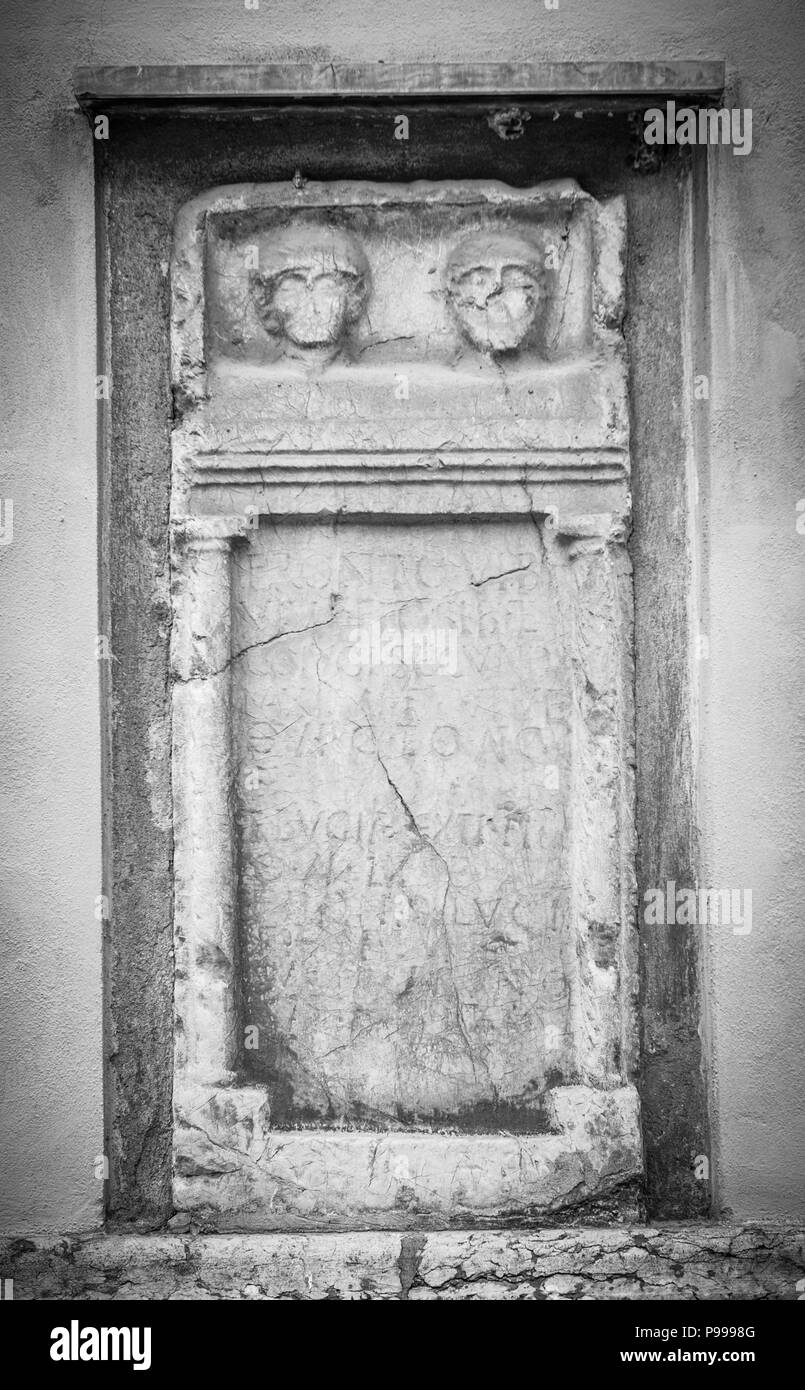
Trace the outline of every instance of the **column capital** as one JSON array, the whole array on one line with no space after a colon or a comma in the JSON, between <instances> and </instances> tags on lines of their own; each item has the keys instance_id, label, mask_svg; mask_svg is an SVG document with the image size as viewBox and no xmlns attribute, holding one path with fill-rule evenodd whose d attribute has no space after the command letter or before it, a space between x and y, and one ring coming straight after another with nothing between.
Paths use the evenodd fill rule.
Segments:
<instances>
[{"instance_id":1,"label":"column capital","mask_svg":"<svg viewBox=\"0 0 805 1390\"><path fill-rule=\"evenodd\" d=\"M222 515L186 516L174 521L172 529L172 536L175 545L182 550L203 551L227 551L237 542L247 537L254 527L249 517L240 514Z\"/></svg>"}]
</instances>

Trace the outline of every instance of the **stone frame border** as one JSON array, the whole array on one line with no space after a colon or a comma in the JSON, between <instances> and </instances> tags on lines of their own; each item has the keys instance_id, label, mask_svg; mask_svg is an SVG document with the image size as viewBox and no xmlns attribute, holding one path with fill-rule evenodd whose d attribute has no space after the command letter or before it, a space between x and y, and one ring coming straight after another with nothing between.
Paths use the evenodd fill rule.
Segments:
<instances>
[{"instance_id":1,"label":"stone frame border","mask_svg":"<svg viewBox=\"0 0 805 1390\"><path fill-rule=\"evenodd\" d=\"M107 978L108 1150L112 1169L108 1207L113 1219L163 1221L171 1209L169 1181L170 1099L165 1067L170 1056L169 940L170 836L165 824L169 790L162 751L168 727L163 697L167 668L165 619L167 480L166 300L158 266L170 222L160 210L227 178L288 176L300 161L365 168L365 144L350 155L349 131L380 132L388 112L344 107L329 113L323 145L315 111L297 106L291 114L277 110L272 148L247 116L209 123L157 118L162 144L154 146L154 126L115 118L110 145L98 144L99 264L109 297L102 314L99 371L115 370L111 416L101 416L101 434L110 447L101 461L103 595L101 628L114 636L110 697L128 731L129 749L111 726L107 731L108 864L112 906ZM671 520L690 513L689 447L667 405L668 381L685 356L680 300L691 293L693 220L672 164L653 175L651 203L636 197L641 175L623 173L631 139L625 121L609 117L606 99L581 134L580 123L530 122L521 146L495 143L482 104L471 112L445 103L428 118L432 130L414 176L444 177L460 168L516 182L521 161L539 159L540 179L571 168L592 193L597 179L629 194L640 216L629 218L638 245L630 261L630 336L633 399L634 525L631 545L637 579L638 861L640 884L695 881L696 848L691 635L690 534ZM641 942L643 1055L641 1080L650 1213L661 1217L702 1215L710 1208L709 1186L693 1177L694 1155L709 1152L707 1101L703 1072L697 935L677 931ZM377 145L372 177L400 177L400 151ZM702 177L696 172L695 225L705 224ZM456 129L472 134L472 149L455 144ZM553 136L552 144L535 152L537 132ZM146 630L155 613L163 625L161 635ZM701 172L707 153L696 151L691 166ZM663 632L656 632L657 603L663 607ZM144 194L154 205L142 221ZM202 129L208 148L197 148ZM657 785L665 794L652 803Z\"/></svg>"}]
</instances>

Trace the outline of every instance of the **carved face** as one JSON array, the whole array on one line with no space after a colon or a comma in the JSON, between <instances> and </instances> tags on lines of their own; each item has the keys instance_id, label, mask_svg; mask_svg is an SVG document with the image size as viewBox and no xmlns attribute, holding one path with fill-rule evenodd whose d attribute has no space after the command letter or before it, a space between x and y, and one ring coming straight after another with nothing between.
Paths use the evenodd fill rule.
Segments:
<instances>
[{"instance_id":1,"label":"carved face","mask_svg":"<svg viewBox=\"0 0 805 1390\"><path fill-rule=\"evenodd\" d=\"M484 352L510 352L519 348L533 329L543 294L539 251L522 237L482 233L467 238L451 254L446 267L446 288L452 308L464 333L474 345Z\"/></svg>"},{"instance_id":2,"label":"carved face","mask_svg":"<svg viewBox=\"0 0 805 1390\"><path fill-rule=\"evenodd\" d=\"M299 349L337 349L362 313L370 288L369 266L356 238L339 229L307 225L289 229L273 239L267 239L260 247L260 270L251 277L255 303L266 331L281 335Z\"/></svg>"}]
</instances>

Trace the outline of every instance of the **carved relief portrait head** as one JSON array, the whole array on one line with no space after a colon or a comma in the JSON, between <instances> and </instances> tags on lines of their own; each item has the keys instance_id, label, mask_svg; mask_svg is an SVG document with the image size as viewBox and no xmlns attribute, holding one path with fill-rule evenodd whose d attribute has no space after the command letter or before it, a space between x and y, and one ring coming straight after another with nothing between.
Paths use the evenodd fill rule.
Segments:
<instances>
[{"instance_id":1,"label":"carved relief portrait head","mask_svg":"<svg viewBox=\"0 0 805 1390\"><path fill-rule=\"evenodd\" d=\"M445 289L453 312L465 337L478 349L487 353L505 353L517 351L534 332L545 295L542 255L538 247L517 234L490 232L473 233L458 244L449 255L445 271Z\"/></svg>"},{"instance_id":2,"label":"carved relief portrait head","mask_svg":"<svg viewBox=\"0 0 805 1390\"><path fill-rule=\"evenodd\" d=\"M350 331L363 312L371 287L368 261L357 238L340 228L307 223L290 226L262 239L259 250L259 269L253 272L251 280L253 298L260 321L267 332L280 338L300 355L310 354L326 358L336 355L344 346Z\"/></svg>"}]
</instances>

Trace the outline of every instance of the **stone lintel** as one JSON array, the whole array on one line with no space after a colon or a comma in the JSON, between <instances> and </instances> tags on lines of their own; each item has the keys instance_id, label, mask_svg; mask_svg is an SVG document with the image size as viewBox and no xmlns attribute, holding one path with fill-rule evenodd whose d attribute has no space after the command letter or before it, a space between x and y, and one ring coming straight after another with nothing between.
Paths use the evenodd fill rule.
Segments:
<instances>
[{"instance_id":1,"label":"stone lintel","mask_svg":"<svg viewBox=\"0 0 805 1390\"><path fill-rule=\"evenodd\" d=\"M230 106L239 108L290 103L320 104L408 99L443 102L509 99L551 101L572 97L577 104L627 101L639 106L666 97L682 97L689 101L718 101L725 86L725 64L718 60L683 59L674 61L504 62L464 63L356 63L161 65L80 68L75 72L74 89L78 103L87 114L119 107L136 111L171 108L194 112Z\"/></svg>"}]
</instances>

